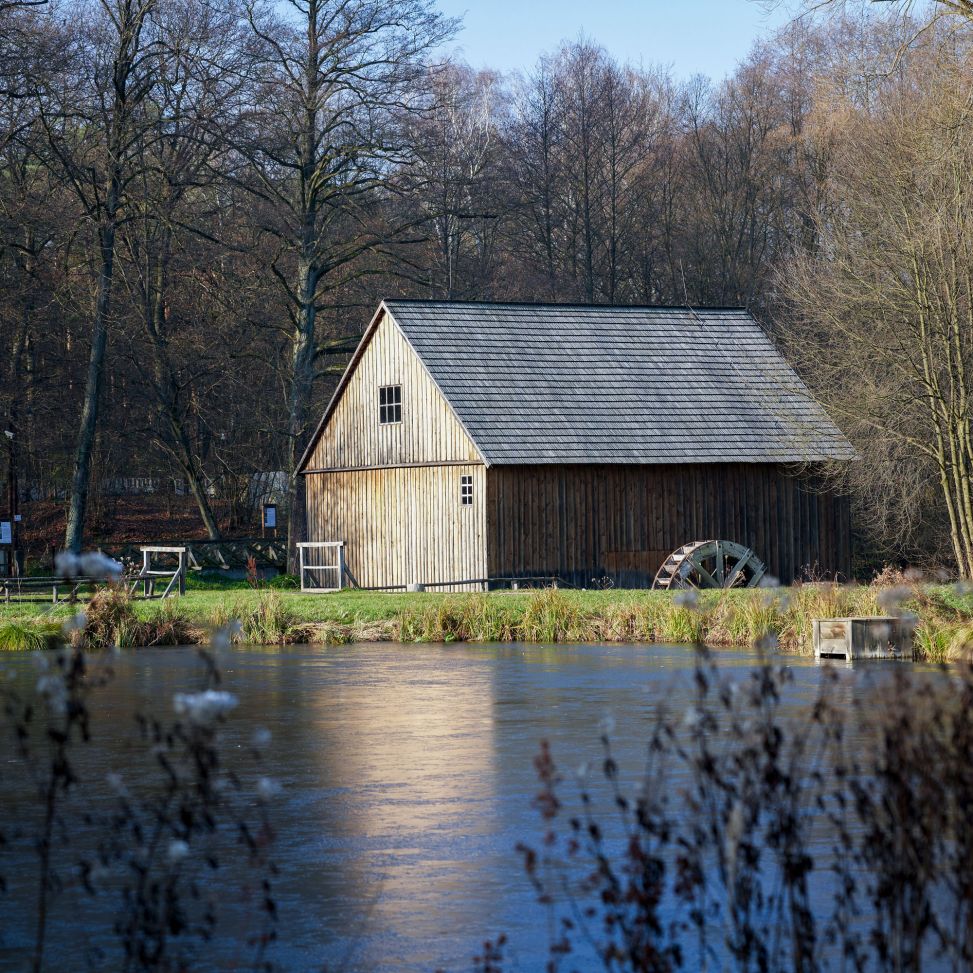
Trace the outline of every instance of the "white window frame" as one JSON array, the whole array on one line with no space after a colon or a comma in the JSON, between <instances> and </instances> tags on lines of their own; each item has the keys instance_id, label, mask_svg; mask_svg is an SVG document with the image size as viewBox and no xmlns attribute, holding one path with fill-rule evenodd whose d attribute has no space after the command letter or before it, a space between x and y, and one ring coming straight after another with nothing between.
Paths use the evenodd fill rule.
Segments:
<instances>
[{"instance_id":1,"label":"white window frame","mask_svg":"<svg viewBox=\"0 0 973 973\"><path fill-rule=\"evenodd\" d=\"M473 506L473 476L469 474L461 474L460 481L460 502L461 506Z\"/></svg>"}]
</instances>

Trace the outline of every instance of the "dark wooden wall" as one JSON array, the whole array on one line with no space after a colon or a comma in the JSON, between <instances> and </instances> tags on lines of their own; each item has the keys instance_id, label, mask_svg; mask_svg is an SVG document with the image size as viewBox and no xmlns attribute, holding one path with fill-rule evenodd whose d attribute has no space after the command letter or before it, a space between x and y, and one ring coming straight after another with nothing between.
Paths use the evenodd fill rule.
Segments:
<instances>
[{"instance_id":1,"label":"dark wooden wall","mask_svg":"<svg viewBox=\"0 0 973 973\"><path fill-rule=\"evenodd\" d=\"M677 547L693 540L726 539L749 545L782 583L789 583L809 569L821 575L849 577L851 568L849 501L823 491L819 478L774 465L729 464L654 466L525 466L493 467L487 470L487 548L489 577L558 576L575 585L591 586L594 579L609 577L620 587L640 587L650 584L663 559Z\"/></svg>"}]
</instances>

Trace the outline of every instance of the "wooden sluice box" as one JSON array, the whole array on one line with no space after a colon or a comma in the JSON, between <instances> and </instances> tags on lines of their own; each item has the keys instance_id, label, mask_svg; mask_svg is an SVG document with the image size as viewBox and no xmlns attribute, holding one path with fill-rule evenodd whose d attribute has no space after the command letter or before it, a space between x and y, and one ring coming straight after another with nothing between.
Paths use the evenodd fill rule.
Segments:
<instances>
[{"instance_id":1,"label":"wooden sluice box","mask_svg":"<svg viewBox=\"0 0 973 973\"><path fill-rule=\"evenodd\" d=\"M868 659L898 659L913 660L913 627L907 619L891 616L867 617L851 617L813 620L813 639L815 658Z\"/></svg>"}]
</instances>

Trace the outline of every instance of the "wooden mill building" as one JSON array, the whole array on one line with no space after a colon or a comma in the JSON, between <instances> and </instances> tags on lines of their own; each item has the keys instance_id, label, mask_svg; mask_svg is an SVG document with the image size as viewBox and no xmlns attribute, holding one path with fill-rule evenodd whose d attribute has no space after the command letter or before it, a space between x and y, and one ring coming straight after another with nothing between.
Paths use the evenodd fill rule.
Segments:
<instances>
[{"instance_id":1,"label":"wooden mill building","mask_svg":"<svg viewBox=\"0 0 973 973\"><path fill-rule=\"evenodd\" d=\"M307 480L308 541L343 541L349 575L362 587L506 585L511 579L556 578L573 585L648 586L670 551L698 538L721 538L747 545L785 584L809 568L829 575L850 573L849 503L821 488L820 464L853 459L853 450L749 313L745 310L473 303L389 300L378 307L303 457L301 468Z\"/></svg>"}]
</instances>

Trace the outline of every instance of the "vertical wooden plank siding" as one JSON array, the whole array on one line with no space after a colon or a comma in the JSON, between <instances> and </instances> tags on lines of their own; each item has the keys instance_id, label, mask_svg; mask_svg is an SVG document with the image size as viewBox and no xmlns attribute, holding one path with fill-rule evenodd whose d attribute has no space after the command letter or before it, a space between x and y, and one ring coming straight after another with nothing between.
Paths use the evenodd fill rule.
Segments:
<instances>
[{"instance_id":1,"label":"vertical wooden plank siding","mask_svg":"<svg viewBox=\"0 0 973 973\"><path fill-rule=\"evenodd\" d=\"M307 470L358 468L446 462L481 462L481 457L453 412L392 319L386 314L376 328L310 457ZM400 384L402 400L402 422L383 425L379 423L379 387Z\"/></svg>"},{"instance_id":2,"label":"vertical wooden plank siding","mask_svg":"<svg viewBox=\"0 0 973 973\"><path fill-rule=\"evenodd\" d=\"M814 474L797 475L782 466L749 464L630 466L524 466L493 467L486 471L486 515L489 577L558 576L574 584L589 585L607 576L622 586L649 584L662 559L675 548L689 541L716 538L734 540L754 548L773 575L787 584L807 571L826 576L850 576L850 517L848 500L824 491Z\"/></svg>"},{"instance_id":3,"label":"vertical wooden plank siding","mask_svg":"<svg viewBox=\"0 0 973 973\"><path fill-rule=\"evenodd\" d=\"M346 563L361 587L389 587L484 579L487 573L486 552L486 469L480 464L452 466L420 466L309 474L307 478L308 537L313 540L343 540L346 544ZM473 476L473 504L462 506L460 485L462 475ZM476 590L470 586L437 588L437 590Z\"/></svg>"},{"instance_id":4,"label":"vertical wooden plank siding","mask_svg":"<svg viewBox=\"0 0 973 973\"><path fill-rule=\"evenodd\" d=\"M847 500L822 491L816 477L771 464L503 466L486 469L477 449L392 319L387 314L372 334L309 460L307 478L308 540L344 540L348 568L363 587L397 587L417 583L452 588L456 582L505 577L557 576L580 586L610 578L621 586L649 584L662 561L675 547L692 540L724 538L751 545L773 574L787 584L807 570L825 576L850 575L850 512ZM379 423L379 387L401 385L402 422ZM460 477L473 476L473 504L461 505Z\"/></svg>"}]
</instances>

